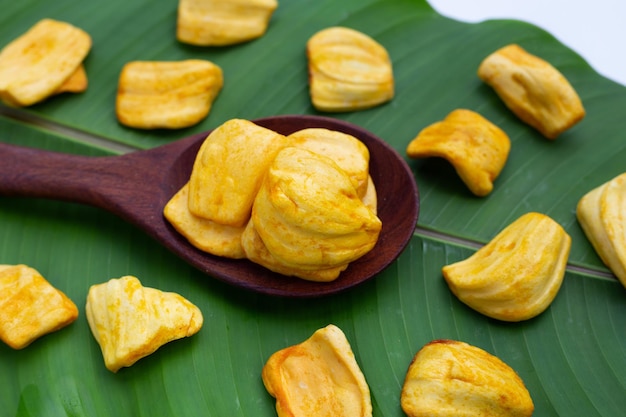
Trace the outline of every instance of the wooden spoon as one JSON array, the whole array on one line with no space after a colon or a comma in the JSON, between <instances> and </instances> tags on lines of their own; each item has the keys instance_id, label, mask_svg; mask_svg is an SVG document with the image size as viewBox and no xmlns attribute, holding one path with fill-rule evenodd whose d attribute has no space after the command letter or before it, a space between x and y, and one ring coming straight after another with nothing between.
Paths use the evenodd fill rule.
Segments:
<instances>
[{"instance_id":1,"label":"wooden spoon","mask_svg":"<svg viewBox=\"0 0 626 417\"><path fill-rule=\"evenodd\" d=\"M150 150L134 152L120 156L90 157L51 152L0 143L0 195L45 198L63 200L91 205L107 210L140 228L188 263L218 280L249 290L271 295L293 297L317 297L336 293L348 289L373 277L395 260L407 244L415 229L419 208L418 190L411 171L404 160L388 144L362 128L336 119L314 116L276 116L253 121L259 125L286 135L305 128L318 127L344 132L359 138L370 150L370 172L378 192L378 213L383 225L378 243L372 251L350 265L337 280L327 283L310 282L277 274L247 260L234 260L210 255L195 248L166 221L162 213L166 203L189 179L195 157L208 132L201 133Z\"/></svg>"}]
</instances>

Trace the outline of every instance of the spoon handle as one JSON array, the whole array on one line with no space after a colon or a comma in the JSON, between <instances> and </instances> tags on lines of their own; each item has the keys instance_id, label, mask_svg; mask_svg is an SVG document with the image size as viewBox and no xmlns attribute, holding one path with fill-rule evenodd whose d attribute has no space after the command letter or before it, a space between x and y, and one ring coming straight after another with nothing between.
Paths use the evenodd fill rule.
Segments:
<instances>
[{"instance_id":1,"label":"spoon handle","mask_svg":"<svg viewBox=\"0 0 626 417\"><path fill-rule=\"evenodd\" d=\"M118 157L91 157L53 152L0 143L0 195L45 198L63 200L87 204L108 209L110 208L110 195L120 192L120 184L125 184L120 175L125 173ZM113 159L117 163L111 163Z\"/></svg>"}]
</instances>

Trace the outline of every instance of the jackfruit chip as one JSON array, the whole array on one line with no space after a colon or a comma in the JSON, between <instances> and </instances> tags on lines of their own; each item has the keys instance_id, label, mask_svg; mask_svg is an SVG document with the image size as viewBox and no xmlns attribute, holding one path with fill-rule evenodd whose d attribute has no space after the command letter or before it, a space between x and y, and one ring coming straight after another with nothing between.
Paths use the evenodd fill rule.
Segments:
<instances>
[{"instance_id":1,"label":"jackfruit chip","mask_svg":"<svg viewBox=\"0 0 626 417\"><path fill-rule=\"evenodd\" d=\"M205 218L199 217L194 215L189 211L188 204L189 185L186 184L169 200L164 209L164 216L180 234L187 238L190 243L197 248L203 251L219 256L236 259L240 259L246 256L241 244L241 237L245 227L237 227L220 224Z\"/></svg>"},{"instance_id":2,"label":"jackfruit chip","mask_svg":"<svg viewBox=\"0 0 626 417\"><path fill-rule=\"evenodd\" d=\"M276 410L279 417L298 416L337 417L370 417L372 413L370 391L365 378L357 362L345 334L336 325L330 325L318 330L308 339L300 344L282 349L272 354L262 369L262 380L269 394L276 399Z\"/></svg>"},{"instance_id":3,"label":"jackfruit chip","mask_svg":"<svg viewBox=\"0 0 626 417\"><path fill-rule=\"evenodd\" d=\"M534 406L531 396L520 377L511 367L495 356L479 348L460 341L448 340L435 340L425 345L414 357L409 367L401 393L401 407L408 417L459 417L504 416L529 417L533 414Z\"/></svg>"},{"instance_id":4,"label":"jackfruit chip","mask_svg":"<svg viewBox=\"0 0 626 417\"><path fill-rule=\"evenodd\" d=\"M255 200L251 218L259 235L270 253L285 265L300 269L326 269L352 262L370 251L376 243L381 229L381 221L361 200L346 173L327 157L297 147L288 147L280 151L271 164Z\"/></svg>"},{"instance_id":5,"label":"jackfruit chip","mask_svg":"<svg viewBox=\"0 0 626 417\"><path fill-rule=\"evenodd\" d=\"M24 348L43 335L56 331L72 323L78 316L78 310L75 304L62 292L54 287L36 270L25 265L0 265L0 339L15 350Z\"/></svg>"},{"instance_id":6,"label":"jackfruit chip","mask_svg":"<svg viewBox=\"0 0 626 417\"><path fill-rule=\"evenodd\" d=\"M118 279L112 279L107 282L90 286L85 309L89 326L95 339L100 346L107 369L116 373L120 368L131 366L139 360L151 354L163 345L174 340L194 335L201 329L203 322L202 313L196 306L179 294L142 286L141 282L134 276L125 276Z\"/></svg>"},{"instance_id":7,"label":"jackfruit chip","mask_svg":"<svg viewBox=\"0 0 626 417\"><path fill-rule=\"evenodd\" d=\"M84 65L81 64L76 70L53 94L59 94L68 92L71 93L78 93L83 92L87 89L88 85L88 79Z\"/></svg>"},{"instance_id":8,"label":"jackfruit chip","mask_svg":"<svg viewBox=\"0 0 626 417\"><path fill-rule=\"evenodd\" d=\"M247 259L264 267L274 272L287 276L297 277L305 280L319 282L329 282L338 278L341 273L348 267L348 263L328 268L307 269L286 265L276 258L270 253L254 227L254 222L251 220L246 227L241 237L241 243Z\"/></svg>"},{"instance_id":9,"label":"jackfruit chip","mask_svg":"<svg viewBox=\"0 0 626 417\"><path fill-rule=\"evenodd\" d=\"M197 124L209 114L213 103L223 86L223 74L221 68L210 61L192 59L180 61L136 61L127 63L122 69L119 80L116 101L116 114L120 123L130 127L142 129L179 129Z\"/></svg>"},{"instance_id":10,"label":"jackfruit chip","mask_svg":"<svg viewBox=\"0 0 626 417\"><path fill-rule=\"evenodd\" d=\"M372 178L369 174L368 178L366 191L362 198L363 203L373 212L371 213L377 214L378 206L378 200L376 188Z\"/></svg>"},{"instance_id":11,"label":"jackfruit chip","mask_svg":"<svg viewBox=\"0 0 626 417\"><path fill-rule=\"evenodd\" d=\"M274 11L278 6L277 0L179 0L177 23L177 38L180 42L200 46L225 46L249 41L260 37L265 34Z\"/></svg>"},{"instance_id":12,"label":"jackfruit chip","mask_svg":"<svg viewBox=\"0 0 626 417\"><path fill-rule=\"evenodd\" d=\"M308 62L310 96L315 109L331 112L354 111L373 107L391 100L394 95L394 79L391 61L386 49L370 37L358 31L343 27L331 27L314 34L308 41L306 47Z\"/></svg>"},{"instance_id":13,"label":"jackfruit chip","mask_svg":"<svg viewBox=\"0 0 626 417\"><path fill-rule=\"evenodd\" d=\"M369 162L370 157L368 148L359 140L353 136L342 132L320 128L310 128L298 131L288 136L294 146L305 149L332 159L342 170L348 174L359 196L363 197L368 189Z\"/></svg>"},{"instance_id":14,"label":"jackfruit chip","mask_svg":"<svg viewBox=\"0 0 626 417\"><path fill-rule=\"evenodd\" d=\"M70 24L50 19L42 19L25 33L4 47L0 53L0 99L7 104L13 106L29 106L44 100L58 91L78 69L90 50L92 43L90 36L82 30Z\"/></svg>"},{"instance_id":15,"label":"jackfruit chip","mask_svg":"<svg viewBox=\"0 0 626 417\"><path fill-rule=\"evenodd\" d=\"M469 110L457 109L447 115L443 121L437 122L423 129L409 144L407 148L407 155L412 158L442 157L452 164L459 176L474 195L481 196L486 196L493 190L494 182L504 167L508 157L511 145L509 137L498 127L477 113Z\"/></svg>"},{"instance_id":16,"label":"jackfruit chip","mask_svg":"<svg viewBox=\"0 0 626 417\"><path fill-rule=\"evenodd\" d=\"M504 229L488 243L468 258L442 268L443 275L451 291L464 303L475 310L489 317L505 321L520 321L529 319L538 315L548 308L556 296L561 286L564 276L571 245L571 238L560 225L546 215L531 212L523 215Z\"/></svg>"},{"instance_id":17,"label":"jackfruit chip","mask_svg":"<svg viewBox=\"0 0 626 417\"><path fill-rule=\"evenodd\" d=\"M264 175L275 156L288 142L286 137L269 129L257 125L250 121L239 119L231 119L212 131L203 143L194 162L189 183L189 209L194 215L208 219L221 224L237 227L244 227L249 220L253 202Z\"/></svg>"},{"instance_id":18,"label":"jackfruit chip","mask_svg":"<svg viewBox=\"0 0 626 417\"><path fill-rule=\"evenodd\" d=\"M585 117L585 110L577 93L565 77L554 67L543 59L529 53L518 45L511 44L496 51L483 60L478 69L478 76L485 82L492 87L508 108L523 121L536 129L548 139L554 139Z\"/></svg>"},{"instance_id":19,"label":"jackfruit chip","mask_svg":"<svg viewBox=\"0 0 626 417\"><path fill-rule=\"evenodd\" d=\"M582 229L598 255L604 263L617 277L625 288L626 286L626 172L593 189L582 197L577 206L577 218Z\"/></svg>"}]
</instances>

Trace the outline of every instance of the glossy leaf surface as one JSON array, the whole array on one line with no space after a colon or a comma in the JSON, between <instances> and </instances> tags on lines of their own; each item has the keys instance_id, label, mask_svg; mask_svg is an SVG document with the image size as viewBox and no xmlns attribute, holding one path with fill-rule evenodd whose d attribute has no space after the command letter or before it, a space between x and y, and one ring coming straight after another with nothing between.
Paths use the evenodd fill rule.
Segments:
<instances>
[{"instance_id":1,"label":"glossy leaf surface","mask_svg":"<svg viewBox=\"0 0 626 417\"><path fill-rule=\"evenodd\" d=\"M317 329L333 322L345 332L371 388L375 416L403 416L398 400L408 363L420 347L435 338L457 338L492 352L513 367L525 382L536 405L536 416L617 416L626 408L626 332L626 291L605 269L582 233L574 214L577 200L590 189L625 171L626 89L597 75L581 58L540 29L521 22L500 20L467 25L441 17L423 0L281 0L265 36L250 43L224 48L201 48L182 45L175 40L176 0L117 0L90 2L74 0L0 0L0 45L4 45L44 16L71 22L90 33L95 44L85 63L90 84L85 94L59 96L27 109L0 108L0 141L92 156L121 152L106 141L134 148L149 148L210 129L233 117L252 119L279 114L317 114L309 100L304 45L313 32L338 24L365 32L387 48L393 62L397 94L391 103L366 111L331 115L369 129L403 154L408 142L422 129L458 107L473 109L505 129L512 141L511 155L491 195L483 199L472 196L445 160L409 161L420 191L421 205L417 231L401 258L372 281L343 294L304 302L241 292L198 273L130 225L98 209L61 202L0 197L0 264L25 263L35 268L77 303L81 317L68 328L44 337L20 352L0 344L0 416L116 416L120 415L233 416L275 416L274 400L267 394L259 377L264 361L275 351L308 338ZM544 212L565 227L572 238L571 265L557 299L545 313L527 322L510 324L487 319L461 304L448 290L441 275L441 266L468 257L476 247L467 241L485 243L509 223L528 211ZM198 305L205 316L204 328L195 337L171 343L131 367L114 374L106 370L83 313L88 286L127 274L138 276L145 285L179 293ZM113 109L120 68L130 60L175 60L190 58L209 59L223 68L226 82L209 116L197 126L177 131L138 131L118 125ZM498 47L515 42L552 63L567 77L579 93L588 112L585 120L555 141L548 141L517 120L475 75L479 62Z\"/></svg>"}]
</instances>

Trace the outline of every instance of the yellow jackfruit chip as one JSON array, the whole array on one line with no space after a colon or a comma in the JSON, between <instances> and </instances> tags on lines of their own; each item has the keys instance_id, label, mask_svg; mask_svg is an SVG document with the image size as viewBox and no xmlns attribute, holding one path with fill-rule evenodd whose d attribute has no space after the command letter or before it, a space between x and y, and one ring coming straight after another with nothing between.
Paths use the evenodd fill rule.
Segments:
<instances>
[{"instance_id":1,"label":"yellow jackfruit chip","mask_svg":"<svg viewBox=\"0 0 626 417\"><path fill-rule=\"evenodd\" d=\"M489 317L505 321L520 321L530 319L545 311L555 298L561 286L564 276L571 245L571 238L560 225L546 215L531 212L523 215L504 229L486 245L466 259L442 268L443 275L451 291L464 303L475 310Z\"/></svg>"},{"instance_id":2,"label":"yellow jackfruit chip","mask_svg":"<svg viewBox=\"0 0 626 417\"><path fill-rule=\"evenodd\" d=\"M370 37L358 31L343 27L331 27L314 34L307 42L307 49L310 95L314 107L320 111L336 112L360 110L376 106L391 100L394 95L394 79L391 61L386 49Z\"/></svg>"},{"instance_id":3,"label":"yellow jackfruit chip","mask_svg":"<svg viewBox=\"0 0 626 417\"><path fill-rule=\"evenodd\" d=\"M540 58L529 53L518 45L511 44L496 51L483 60L478 69L478 76L492 87L508 108L523 121L536 129L548 139L554 139L585 117L585 111L578 95L566 78L552 65Z\"/></svg>"},{"instance_id":4,"label":"yellow jackfruit chip","mask_svg":"<svg viewBox=\"0 0 626 417\"><path fill-rule=\"evenodd\" d=\"M369 161L370 157L368 148L358 139L348 134L332 130L320 128L310 128L298 131L288 136L291 141L293 146L309 150L315 153L331 158L350 178L359 196L363 197L368 189L369 166Z\"/></svg>"},{"instance_id":5,"label":"yellow jackfruit chip","mask_svg":"<svg viewBox=\"0 0 626 417\"><path fill-rule=\"evenodd\" d=\"M370 391L365 378L359 367L345 334L336 325L328 325L327 327L317 330L309 339L297 345L291 346L274 353L265 364L262 371L262 379L267 390L276 400L276 410L279 417L305 416L326 417L370 417L372 413Z\"/></svg>"},{"instance_id":6,"label":"yellow jackfruit chip","mask_svg":"<svg viewBox=\"0 0 626 417\"><path fill-rule=\"evenodd\" d=\"M122 69L119 80L116 101L116 114L120 123L133 128L148 129L166 128L173 129L188 127L198 123L209 114L213 103L223 86L223 76L221 68L209 61L193 59L180 61L136 61L128 63Z\"/></svg>"},{"instance_id":7,"label":"yellow jackfruit chip","mask_svg":"<svg viewBox=\"0 0 626 417\"><path fill-rule=\"evenodd\" d=\"M246 42L262 36L267 30L272 14L278 6L277 0L179 0L177 23L177 38L180 42L200 46L222 46Z\"/></svg>"},{"instance_id":8,"label":"yellow jackfruit chip","mask_svg":"<svg viewBox=\"0 0 626 417\"><path fill-rule=\"evenodd\" d=\"M189 187L187 183L169 200L164 209L164 216L180 234L186 237L192 245L201 250L215 255L229 258L238 259L245 258L245 253L241 244L241 237L245 227L237 227L220 224L205 218L199 217L194 215L189 211L188 204Z\"/></svg>"},{"instance_id":9,"label":"yellow jackfruit chip","mask_svg":"<svg viewBox=\"0 0 626 417\"><path fill-rule=\"evenodd\" d=\"M288 147L280 151L271 164L255 200L251 218L259 235L270 253L283 264L300 269L326 269L352 262L371 250L376 243L382 226L380 219L362 202L346 173L327 157L297 147Z\"/></svg>"},{"instance_id":10,"label":"yellow jackfruit chip","mask_svg":"<svg viewBox=\"0 0 626 417\"><path fill-rule=\"evenodd\" d=\"M312 281L327 282L336 279L352 262L370 251L376 244L382 225L376 214L378 202L376 187L369 173L369 149L353 136L325 129L304 129L287 137L246 120L231 119L212 131L202 144L194 162L190 179L167 203L163 212L170 224L194 246L208 253L231 258L246 258L275 272Z\"/></svg>"},{"instance_id":11,"label":"yellow jackfruit chip","mask_svg":"<svg viewBox=\"0 0 626 417\"><path fill-rule=\"evenodd\" d=\"M520 377L511 367L495 356L479 348L460 341L446 340L435 340L425 345L414 357L409 367L401 393L401 407L408 417L471 417L504 416L529 417L533 414L534 406L531 396Z\"/></svg>"},{"instance_id":12,"label":"yellow jackfruit chip","mask_svg":"<svg viewBox=\"0 0 626 417\"><path fill-rule=\"evenodd\" d=\"M91 48L92 40L86 32L70 24L50 19L42 19L25 33L4 47L0 53L0 99L8 105L17 106L29 106L44 100L58 91L79 68Z\"/></svg>"},{"instance_id":13,"label":"yellow jackfruit chip","mask_svg":"<svg viewBox=\"0 0 626 417\"><path fill-rule=\"evenodd\" d=\"M142 286L139 280L132 276L125 276L118 279L112 279L107 282L91 286L89 290L85 309L88 322L93 335L100 346L107 369L116 373L121 367L128 367L154 352L163 345L174 340L194 335L202 328L203 318L201 311L192 303L178 294Z\"/></svg>"},{"instance_id":14,"label":"yellow jackfruit chip","mask_svg":"<svg viewBox=\"0 0 626 417\"><path fill-rule=\"evenodd\" d=\"M24 348L43 335L56 331L75 321L78 316L78 310L75 304L62 292L52 286L38 271L25 265L0 265L0 339L15 350Z\"/></svg>"},{"instance_id":15,"label":"yellow jackfruit chip","mask_svg":"<svg viewBox=\"0 0 626 417\"><path fill-rule=\"evenodd\" d=\"M368 178L366 191L362 198L363 203L375 214L377 214L378 204L378 198L376 188L372 178L368 174Z\"/></svg>"},{"instance_id":16,"label":"yellow jackfruit chip","mask_svg":"<svg viewBox=\"0 0 626 417\"><path fill-rule=\"evenodd\" d=\"M469 110L457 109L452 112L442 121L432 124L421 131L409 144L407 148L407 155L412 158L442 157L451 163L460 177L473 194L480 196L486 196L493 190L494 182L504 167L508 157L511 145L509 137L498 127L477 113Z\"/></svg>"},{"instance_id":17,"label":"yellow jackfruit chip","mask_svg":"<svg viewBox=\"0 0 626 417\"><path fill-rule=\"evenodd\" d=\"M329 282L338 278L341 273L348 267L348 263L328 268L306 269L286 265L270 253L257 232L252 219L246 227L241 237L241 243L247 259L264 267L274 272L287 276L297 277L305 280L319 282Z\"/></svg>"},{"instance_id":18,"label":"yellow jackfruit chip","mask_svg":"<svg viewBox=\"0 0 626 417\"><path fill-rule=\"evenodd\" d=\"M189 209L194 215L208 219L221 224L237 227L244 227L249 220L253 202L267 168L273 160L275 156L288 142L285 136L242 119L231 119L212 131L203 143L195 160L189 184Z\"/></svg>"},{"instance_id":19,"label":"yellow jackfruit chip","mask_svg":"<svg viewBox=\"0 0 626 417\"><path fill-rule=\"evenodd\" d=\"M626 173L616 177L585 194L580 200L577 206L577 218L584 232L598 255L609 269L615 274L622 284L626 288Z\"/></svg>"},{"instance_id":20,"label":"yellow jackfruit chip","mask_svg":"<svg viewBox=\"0 0 626 417\"><path fill-rule=\"evenodd\" d=\"M53 94L59 94L67 92L72 93L78 93L83 92L87 89L88 85L88 79L84 65L81 64L76 70Z\"/></svg>"}]
</instances>

